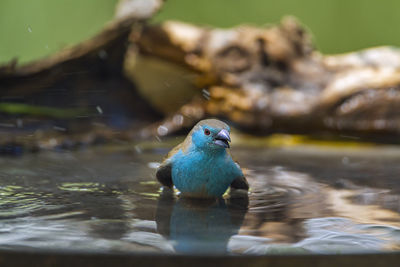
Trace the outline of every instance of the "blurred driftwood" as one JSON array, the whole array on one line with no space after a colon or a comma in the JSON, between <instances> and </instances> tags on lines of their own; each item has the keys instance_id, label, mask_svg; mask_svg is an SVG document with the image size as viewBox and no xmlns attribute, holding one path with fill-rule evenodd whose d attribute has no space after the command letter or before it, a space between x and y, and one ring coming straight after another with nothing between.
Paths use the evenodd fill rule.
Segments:
<instances>
[{"instance_id":1,"label":"blurred driftwood","mask_svg":"<svg viewBox=\"0 0 400 267\"><path fill-rule=\"evenodd\" d=\"M13 148L18 144L27 144L33 148L70 147L79 146L111 138L119 134L114 129L130 129L150 123L161 119L161 115L149 105L137 91L136 85L124 77L123 70L123 64L126 51L129 44L128 39L129 35L140 34L143 23L159 9L163 0L124 0L119 2L114 19L106 25L99 34L88 40L62 50L54 55L20 66L14 61L0 67L0 102L1 106L0 113L0 153L14 152ZM53 109L58 114L73 114L73 116L55 116L54 112L37 112L42 106L44 111ZM10 114L6 112L4 107L16 111ZM73 138L67 138L68 134L78 135ZM21 113L24 107L27 110ZM32 110L37 111L32 114Z\"/></svg>"},{"instance_id":2,"label":"blurred driftwood","mask_svg":"<svg viewBox=\"0 0 400 267\"><path fill-rule=\"evenodd\" d=\"M306 134L332 134L336 136L370 137L397 142L400 130L400 52L396 48L382 47L347 54L326 56L315 50L310 36L294 18L286 18L279 25L267 27L240 26L232 29L215 29L170 21L155 25L144 23L162 5L162 0L124 0L119 2L115 18L96 36L75 46L65 49L54 55L20 67L13 62L0 68L0 104L22 104L65 109L65 114L80 114L71 118L54 118L53 114L45 114L36 110L34 116L7 113L4 106L0 106L1 129L0 134L1 144L30 143L39 148L72 147L118 138L123 139L164 136L190 127L200 119L211 116L229 120L234 126L253 134L267 134L275 132ZM33 130L33 134L27 135L25 129Z\"/></svg>"},{"instance_id":3,"label":"blurred driftwood","mask_svg":"<svg viewBox=\"0 0 400 267\"><path fill-rule=\"evenodd\" d=\"M173 132L184 125L189 126L203 117L214 116L230 119L237 126L249 132L262 134L277 132L316 134L320 133L349 134L359 137L371 136L381 138L390 138L395 141L400 132L400 50L389 47L379 47L341 55L325 56L314 49L309 35L293 18L285 18L280 25L264 28L241 26L231 29L213 29L177 22L166 22L160 25L147 25L138 42L142 53L180 64L198 73L197 85L206 89L204 98L196 98L164 121L158 134ZM156 132L161 127L157 125L147 131Z\"/></svg>"}]
</instances>

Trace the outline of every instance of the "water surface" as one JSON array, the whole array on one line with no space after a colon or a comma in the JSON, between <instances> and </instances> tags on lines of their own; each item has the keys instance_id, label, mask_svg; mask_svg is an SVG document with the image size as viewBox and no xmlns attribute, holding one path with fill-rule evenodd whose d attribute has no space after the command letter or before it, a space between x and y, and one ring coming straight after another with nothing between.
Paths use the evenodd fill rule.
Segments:
<instances>
[{"instance_id":1,"label":"water surface","mask_svg":"<svg viewBox=\"0 0 400 267\"><path fill-rule=\"evenodd\" d=\"M194 201L186 200L162 191L155 178L155 168L169 148L161 143L155 146L131 145L95 147L81 151L67 152L46 152L35 154L26 154L21 157L0 157L0 250L43 250L93 252L145 252L191 254L274 254L313 253L317 254L400 251L400 195L399 168L400 149L395 147L334 148L305 146L274 148L247 146L234 147L232 153L245 169L251 188L248 198L235 198L227 196L219 201Z\"/></svg>"}]
</instances>

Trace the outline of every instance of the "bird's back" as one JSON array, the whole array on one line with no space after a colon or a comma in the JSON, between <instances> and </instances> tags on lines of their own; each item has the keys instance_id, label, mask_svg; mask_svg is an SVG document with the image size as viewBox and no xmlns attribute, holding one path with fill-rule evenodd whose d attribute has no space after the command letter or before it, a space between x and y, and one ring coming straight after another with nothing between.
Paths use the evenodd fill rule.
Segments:
<instances>
[{"instance_id":1,"label":"bird's back","mask_svg":"<svg viewBox=\"0 0 400 267\"><path fill-rule=\"evenodd\" d=\"M218 154L208 154L201 151L191 151L185 154L181 149L173 156L172 173L172 178L173 182L180 191L190 194L202 196L206 195L211 196L218 196L222 195L233 181L235 179L243 175L241 171L226 152Z\"/></svg>"}]
</instances>

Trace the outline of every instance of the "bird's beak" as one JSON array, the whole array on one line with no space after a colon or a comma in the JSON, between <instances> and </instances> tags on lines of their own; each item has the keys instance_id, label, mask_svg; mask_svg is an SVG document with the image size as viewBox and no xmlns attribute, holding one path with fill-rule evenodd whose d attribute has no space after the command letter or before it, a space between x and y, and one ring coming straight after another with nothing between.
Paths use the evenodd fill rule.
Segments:
<instances>
[{"instance_id":1,"label":"bird's beak","mask_svg":"<svg viewBox=\"0 0 400 267\"><path fill-rule=\"evenodd\" d=\"M230 136L228 131L224 129L220 130L214 139L214 144L225 148L229 148L230 146L228 142L230 142L231 141Z\"/></svg>"}]
</instances>

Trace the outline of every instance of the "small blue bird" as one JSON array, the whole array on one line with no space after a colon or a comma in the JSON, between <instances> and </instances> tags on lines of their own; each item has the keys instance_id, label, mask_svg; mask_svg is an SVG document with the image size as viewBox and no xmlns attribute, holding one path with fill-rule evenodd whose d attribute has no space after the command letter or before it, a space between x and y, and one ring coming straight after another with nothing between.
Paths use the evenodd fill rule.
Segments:
<instances>
[{"instance_id":1,"label":"small blue bird","mask_svg":"<svg viewBox=\"0 0 400 267\"><path fill-rule=\"evenodd\" d=\"M159 182L165 186L171 188L174 184L183 196L204 198L217 197L221 197L230 185L234 189L243 189L247 191L249 187L247 182L238 164L234 162L226 149L230 147L228 142L231 141L229 133L230 129L228 125L216 119L209 119L198 122L191 131L183 142L171 150L158 169L156 175Z\"/></svg>"}]
</instances>

